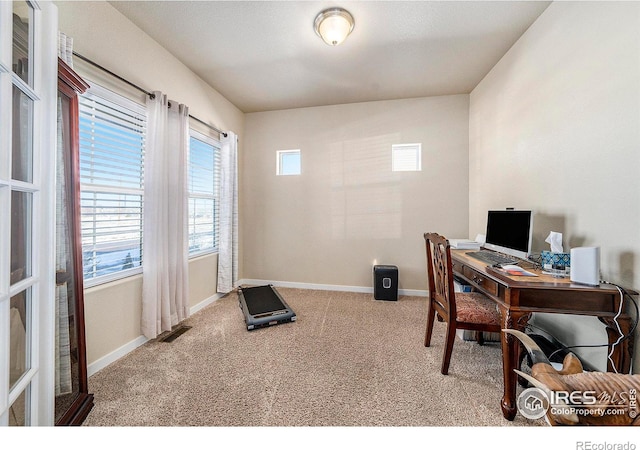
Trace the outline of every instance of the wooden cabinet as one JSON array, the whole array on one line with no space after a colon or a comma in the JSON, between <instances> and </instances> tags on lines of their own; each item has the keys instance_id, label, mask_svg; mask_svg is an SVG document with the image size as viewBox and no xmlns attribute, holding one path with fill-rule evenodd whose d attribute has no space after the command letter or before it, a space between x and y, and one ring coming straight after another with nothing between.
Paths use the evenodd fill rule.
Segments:
<instances>
[{"instance_id":1,"label":"wooden cabinet","mask_svg":"<svg viewBox=\"0 0 640 450\"><path fill-rule=\"evenodd\" d=\"M79 147L79 133L78 94L84 92L89 87L66 63L58 59L58 134L56 153L56 288L55 302L56 308L55 359L55 425L80 425L93 407L93 395L88 392L83 295L83 280L80 220Z\"/></svg>"}]
</instances>

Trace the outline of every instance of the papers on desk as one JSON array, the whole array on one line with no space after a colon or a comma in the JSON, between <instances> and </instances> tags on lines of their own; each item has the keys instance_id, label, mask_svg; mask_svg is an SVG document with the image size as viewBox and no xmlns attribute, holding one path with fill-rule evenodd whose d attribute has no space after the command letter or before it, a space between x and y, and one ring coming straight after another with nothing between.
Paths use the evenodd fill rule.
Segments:
<instances>
[{"instance_id":1,"label":"papers on desk","mask_svg":"<svg viewBox=\"0 0 640 450\"><path fill-rule=\"evenodd\" d=\"M449 239L450 247L453 249L458 249L479 250L480 248L480 243L478 242L467 239Z\"/></svg>"},{"instance_id":2,"label":"papers on desk","mask_svg":"<svg viewBox=\"0 0 640 450\"><path fill-rule=\"evenodd\" d=\"M536 274L528 271L519 266L515 265L503 265L495 270L506 272L505 273L512 276L531 276L536 277Z\"/></svg>"}]
</instances>

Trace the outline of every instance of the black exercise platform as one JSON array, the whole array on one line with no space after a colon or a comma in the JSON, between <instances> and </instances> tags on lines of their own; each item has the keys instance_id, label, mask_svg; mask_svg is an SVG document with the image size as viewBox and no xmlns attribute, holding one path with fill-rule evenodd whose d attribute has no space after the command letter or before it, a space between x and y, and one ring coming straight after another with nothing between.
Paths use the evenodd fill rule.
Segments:
<instances>
[{"instance_id":1,"label":"black exercise platform","mask_svg":"<svg viewBox=\"0 0 640 450\"><path fill-rule=\"evenodd\" d=\"M296 319L296 315L272 285L238 288L238 294L240 307L243 312L247 329L249 331L255 329L288 322L294 322Z\"/></svg>"}]
</instances>

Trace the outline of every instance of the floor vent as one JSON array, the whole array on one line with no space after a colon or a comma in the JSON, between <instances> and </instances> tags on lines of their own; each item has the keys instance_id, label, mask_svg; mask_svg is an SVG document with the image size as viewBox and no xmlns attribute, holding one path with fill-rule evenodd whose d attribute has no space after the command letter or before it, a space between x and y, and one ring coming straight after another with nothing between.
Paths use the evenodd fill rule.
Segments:
<instances>
[{"instance_id":1,"label":"floor vent","mask_svg":"<svg viewBox=\"0 0 640 450\"><path fill-rule=\"evenodd\" d=\"M193 327L183 325L178 327L171 331L165 336L160 339L161 342L172 342Z\"/></svg>"}]
</instances>

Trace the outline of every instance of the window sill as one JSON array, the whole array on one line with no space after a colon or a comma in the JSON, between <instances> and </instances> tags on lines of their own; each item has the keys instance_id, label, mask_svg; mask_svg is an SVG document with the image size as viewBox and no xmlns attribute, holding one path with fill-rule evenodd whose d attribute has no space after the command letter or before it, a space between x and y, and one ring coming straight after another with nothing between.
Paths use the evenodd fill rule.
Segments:
<instances>
[{"instance_id":1,"label":"window sill","mask_svg":"<svg viewBox=\"0 0 640 450\"><path fill-rule=\"evenodd\" d=\"M107 284L112 284L119 281L124 282L130 278L136 276L142 276L142 267L138 267L136 268L127 270L91 279L85 280L83 281L83 285L85 290L92 288L98 288Z\"/></svg>"},{"instance_id":2,"label":"window sill","mask_svg":"<svg viewBox=\"0 0 640 450\"><path fill-rule=\"evenodd\" d=\"M203 258L208 256L217 255L218 253L218 249L211 249L213 250L208 250L190 254L188 257L189 261L190 261Z\"/></svg>"}]
</instances>

